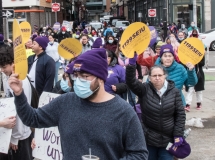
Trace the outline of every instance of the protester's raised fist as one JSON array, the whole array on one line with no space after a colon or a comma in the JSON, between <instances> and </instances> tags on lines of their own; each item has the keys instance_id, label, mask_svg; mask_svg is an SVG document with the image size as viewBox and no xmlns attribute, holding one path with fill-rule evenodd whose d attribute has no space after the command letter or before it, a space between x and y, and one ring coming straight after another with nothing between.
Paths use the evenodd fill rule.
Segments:
<instances>
[{"instance_id":1,"label":"protester's raised fist","mask_svg":"<svg viewBox=\"0 0 215 160\"><path fill-rule=\"evenodd\" d=\"M11 89L13 90L14 94L18 96L19 95L22 93L22 81L18 79L18 74L12 74L9 79L8 82Z\"/></svg>"}]
</instances>

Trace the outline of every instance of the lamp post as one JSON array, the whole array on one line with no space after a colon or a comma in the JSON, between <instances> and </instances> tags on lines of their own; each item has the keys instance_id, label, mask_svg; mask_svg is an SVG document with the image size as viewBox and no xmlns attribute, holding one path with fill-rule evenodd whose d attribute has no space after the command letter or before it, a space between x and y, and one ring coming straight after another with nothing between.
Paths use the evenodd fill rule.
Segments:
<instances>
[{"instance_id":1,"label":"lamp post","mask_svg":"<svg viewBox=\"0 0 215 160\"><path fill-rule=\"evenodd\" d=\"M2 0L0 0L0 34L3 34L3 21L2 8Z\"/></svg>"}]
</instances>

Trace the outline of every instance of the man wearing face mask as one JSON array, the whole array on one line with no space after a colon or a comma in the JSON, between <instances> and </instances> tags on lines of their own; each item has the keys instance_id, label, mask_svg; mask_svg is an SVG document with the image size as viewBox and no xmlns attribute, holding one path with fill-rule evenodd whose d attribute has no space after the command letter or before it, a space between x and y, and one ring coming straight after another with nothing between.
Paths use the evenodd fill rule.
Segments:
<instances>
[{"instance_id":1,"label":"man wearing face mask","mask_svg":"<svg viewBox=\"0 0 215 160\"><path fill-rule=\"evenodd\" d=\"M192 34L193 30L197 30L198 34L199 32L199 31L195 24L195 22L191 22L191 25L188 29L188 37Z\"/></svg>"},{"instance_id":2,"label":"man wearing face mask","mask_svg":"<svg viewBox=\"0 0 215 160\"><path fill-rule=\"evenodd\" d=\"M181 31L179 31L178 34L177 39L178 43L181 43L185 38L185 33Z\"/></svg>"},{"instance_id":3,"label":"man wearing face mask","mask_svg":"<svg viewBox=\"0 0 215 160\"><path fill-rule=\"evenodd\" d=\"M183 32L185 35L186 37L188 35L188 31L186 27L185 28L185 24L181 24L181 29L180 27L179 32Z\"/></svg>"},{"instance_id":4,"label":"man wearing face mask","mask_svg":"<svg viewBox=\"0 0 215 160\"><path fill-rule=\"evenodd\" d=\"M108 68L106 51L103 49L93 49L77 57L77 58L69 67L70 74L73 74L72 78L74 81L74 93L67 93L55 99L41 108L35 109L30 107L23 92L21 81L18 80L18 74L12 74L9 80L9 84L15 95L15 103L17 112L24 124L36 128L44 128L58 126L61 139L61 144L64 160L79 159L84 155L89 154L89 147L93 152L93 154L104 160L108 160L112 159L117 160L148 160L148 150L147 152L144 136L140 122L135 112L129 104L118 96L107 93L103 87L108 75Z\"/></svg>"},{"instance_id":5,"label":"man wearing face mask","mask_svg":"<svg viewBox=\"0 0 215 160\"><path fill-rule=\"evenodd\" d=\"M71 37L70 36L67 32L65 27L62 27L61 30L62 31L58 33L58 43L59 43L64 39Z\"/></svg>"}]
</instances>

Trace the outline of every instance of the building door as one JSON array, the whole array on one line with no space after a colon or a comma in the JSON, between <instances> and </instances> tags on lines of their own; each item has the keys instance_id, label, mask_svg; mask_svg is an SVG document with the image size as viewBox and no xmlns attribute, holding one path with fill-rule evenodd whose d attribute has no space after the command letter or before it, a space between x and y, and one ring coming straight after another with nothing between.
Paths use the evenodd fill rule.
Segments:
<instances>
[{"instance_id":1,"label":"building door","mask_svg":"<svg viewBox=\"0 0 215 160\"><path fill-rule=\"evenodd\" d=\"M189 8L188 4L176 4L178 5L173 5L173 22L177 22L179 20L182 22L180 23L184 23L186 27L189 27L191 22L193 21L193 13ZM200 32L202 31L203 23L202 7L201 3L197 3L197 27L199 28Z\"/></svg>"},{"instance_id":2,"label":"building door","mask_svg":"<svg viewBox=\"0 0 215 160\"><path fill-rule=\"evenodd\" d=\"M6 26L7 30L7 38L11 39L12 41L13 36L12 38L13 30L13 19L8 19L7 22L7 28ZM21 22L26 21L25 17L24 19L17 19L17 20L20 24Z\"/></svg>"},{"instance_id":3,"label":"building door","mask_svg":"<svg viewBox=\"0 0 215 160\"><path fill-rule=\"evenodd\" d=\"M189 8L188 4L184 4L186 5L173 5L173 22L178 23L176 22L180 20L182 24L183 22L187 28L189 26L192 19L189 18L192 16L192 15L189 9Z\"/></svg>"}]
</instances>

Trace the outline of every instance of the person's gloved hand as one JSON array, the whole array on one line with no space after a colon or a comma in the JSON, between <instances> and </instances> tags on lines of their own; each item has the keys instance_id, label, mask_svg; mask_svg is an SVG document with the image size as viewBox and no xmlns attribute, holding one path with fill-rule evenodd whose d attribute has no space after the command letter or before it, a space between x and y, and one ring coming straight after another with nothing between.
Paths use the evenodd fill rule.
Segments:
<instances>
[{"instance_id":1,"label":"person's gloved hand","mask_svg":"<svg viewBox=\"0 0 215 160\"><path fill-rule=\"evenodd\" d=\"M129 58L129 64L132 65L136 65L137 57L138 57L136 52L135 51L134 56L133 58Z\"/></svg>"},{"instance_id":2,"label":"person's gloved hand","mask_svg":"<svg viewBox=\"0 0 215 160\"><path fill-rule=\"evenodd\" d=\"M178 147L179 146L183 143L183 138L181 137L174 137L174 146Z\"/></svg>"}]
</instances>

